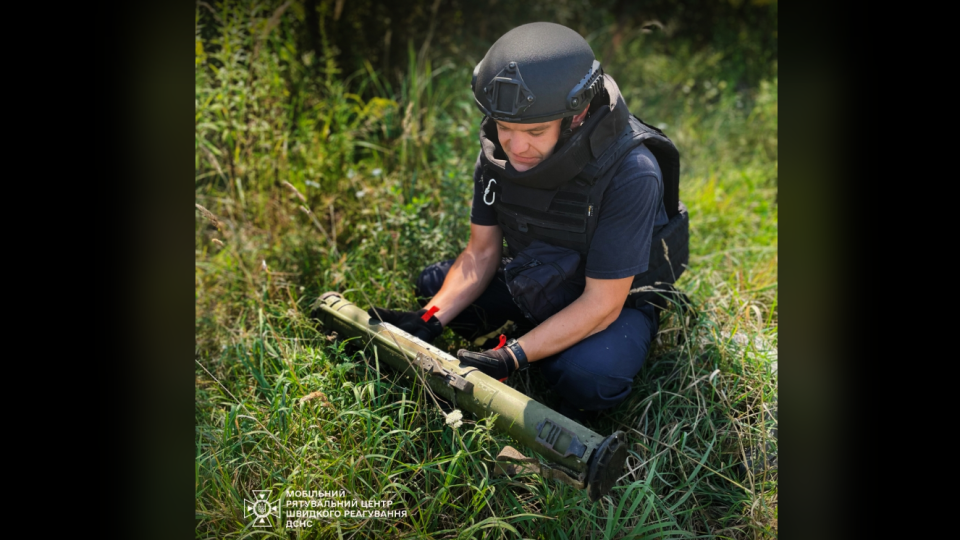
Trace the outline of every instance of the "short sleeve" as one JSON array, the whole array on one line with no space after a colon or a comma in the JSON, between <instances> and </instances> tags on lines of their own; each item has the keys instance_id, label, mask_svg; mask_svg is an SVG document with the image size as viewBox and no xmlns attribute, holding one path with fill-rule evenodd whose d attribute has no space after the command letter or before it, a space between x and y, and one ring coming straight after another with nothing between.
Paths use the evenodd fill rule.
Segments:
<instances>
[{"instance_id":1,"label":"short sleeve","mask_svg":"<svg viewBox=\"0 0 960 540\"><path fill-rule=\"evenodd\" d=\"M591 243L586 262L586 276L595 279L618 279L644 273L648 268L652 239L654 230L668 221L663 205L661 172L654 156L642 145L629 153L621 163L601 201L597 228Z\"/></svg>"},{"instance_id":2,"label":"short sleeve","mask_svg":"<svg viewBox=\"0 0 960 540\"><path fill-rule=\"evenodd\" d=\"M485 204L483 200L484 187L482 177L482 168L480 162L480 155L478 154L474 172L474 194L471 209L470 219L471 223L478 225L489 226L498 225L496 213L493 206Z\"/></svg>"}]
</instances>

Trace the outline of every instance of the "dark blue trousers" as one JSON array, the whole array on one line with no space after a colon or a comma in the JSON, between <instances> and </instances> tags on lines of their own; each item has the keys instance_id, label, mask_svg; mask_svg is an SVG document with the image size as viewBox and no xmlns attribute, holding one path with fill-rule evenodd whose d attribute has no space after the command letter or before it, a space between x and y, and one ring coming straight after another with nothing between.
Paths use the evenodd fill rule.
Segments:
<instances>
[{"instance_id":1,"label":"dark blue trousers","mask_svg":"<svg viewBox=\"0 0 960 540\"><path fill-rule=\"evenodd\" d=\"M577 411L599 411L619 405L630 393L634 378L641 368L658 328L657 318L653 306L647 306L642 309L624 308L617 320L604 330L593 335L557 354L531 363L531 369L538 370L561 399L560 413L574 417ZM477 344L482 349L496 347L498 333L505 333L509 337L519 337L535 326L525 318L513 301L505 282L502 264L497 274L488 287L475 302L449 323L450 328L459 335ZM439 291L454 261L448 260L428 266L420 275L416 284L417 296L422 306ZM504 328L508 321L515 323Z\"/></svg>"}]
</instances>

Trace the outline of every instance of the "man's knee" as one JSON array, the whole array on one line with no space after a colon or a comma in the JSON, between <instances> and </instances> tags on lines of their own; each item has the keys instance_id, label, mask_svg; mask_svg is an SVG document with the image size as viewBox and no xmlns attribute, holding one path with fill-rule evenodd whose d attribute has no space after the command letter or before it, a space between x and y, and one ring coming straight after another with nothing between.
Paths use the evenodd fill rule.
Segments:
<instances>
[{"instance_id":1,"label":"man's knee","mask_svg":"<svg viewBox=\"0 0 960 540\"><path fill-rule=\"evenodd\" d=\"M615 407L627 398L633 385L633 379L643 365L656 328L656 322L650 318L652 314L627 308L623 310L620 317L604 331L597 333L551 359L543 361L542 372L557 394L572 407L585 410L600 410Z\"/></svg>"},{"instance_id":2,"label":"man's knee","mask_svg":"<svg viewBox=\"0 0 960 540\"><path fill-rule=\"evenodd\" d=\"M628 397L632 388L632 379L607 375L601 375L584 370L574 363L563 366L554 366L563 370L551 388L568 406L578 409L589 411L597 411L612 408L618 405Z\"/></svg>"},{"instance_id":3,"label":"man's knee","mask_svg":"<svg viewBox=\"0 0 960 540\"><path fill-rule=\"evenodd\" d=\"M419 302L422 304L438 293L454 260L448 260L429 265L419 275L415 283L415 294Z\"/></svg>"}]
</instances>

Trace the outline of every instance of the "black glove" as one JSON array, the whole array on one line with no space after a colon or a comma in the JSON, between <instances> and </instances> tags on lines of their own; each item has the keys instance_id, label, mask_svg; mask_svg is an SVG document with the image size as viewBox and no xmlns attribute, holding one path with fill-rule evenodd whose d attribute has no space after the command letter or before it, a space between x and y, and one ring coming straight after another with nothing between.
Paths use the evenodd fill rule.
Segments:
<instances>
[{"instance_id":1,"label":"black glove","mask_svg":"<svg viewBox=\"0 0 960 540\"><path fill-rule=\"evenodd\" d=\"M394 311L381 308L370 308L367 313L375 320L381 320L384 322L389 323L413 335L426 342L431 343L436 338L441 335L443 331L443 327L439 320L433 315L426 322L421 318L428 310L422 309L415 312Z\"/></svg>"},{"instance_id":2,"label":"black glove","mask_svg":"<svg viewBox=\"0 0 960 540\"><path fill-rule=\"evenodd\" d=\"M525 369L528 364L525 354L515 340L511 340L506 347L500 347L477 353L462 349L458 351L457 356L462 363L475 367L484 373L502 382L508 378L510 374L519 369ZM516 361L507 349L512 349L517 357Z\"/></svg>"}]
</instances>

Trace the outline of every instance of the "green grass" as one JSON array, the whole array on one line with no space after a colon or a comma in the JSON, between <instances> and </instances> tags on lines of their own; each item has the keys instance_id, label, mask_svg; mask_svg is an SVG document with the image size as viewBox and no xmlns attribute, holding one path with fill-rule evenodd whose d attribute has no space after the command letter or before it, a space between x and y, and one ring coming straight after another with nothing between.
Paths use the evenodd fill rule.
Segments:
<instances>
[{"instance_id":1,"label":"green grass","mask_svg":"<svg viewBox=\"0 0 960 540\"><path fill-rule=\"evenodd\" d=\"M414 307L412 280L429 263L455 256L466 244L478 115L469 92L470 67L412 47L404 83L391 86L372 69L344 76L331 59L299 55L295 46L296 3L269 28L273 10L230 4L226 8L198 8L198 24L208 38L198 40L196 166L196 274L196 533L198 538L755 538L777 536L777 464L755 457L759 448L775 453L777 382L777 79L746 89L726 83L726 57L710 50L662 55L638 33L602 63L618 82L632 110L649 123L661 124L682 151L681 197L691 214L691 262L678 285L691 295L701 315L696 321L669 315L627 401L590 427L603 434L623 429L631 449L623 477L610 495L592 504L584 492L534 475L498 479L491 474L493 456L512 440L471 419L455 430L419 388L402 385L375 360L326 338L307 315L310 303L322 292L335 289L360 306ZM257 530L244 515L244 501L263 488L277 494L291 490L346 491L349 499L390 500L408 516L388 519L322 519L295 534L278 526ZM594 51L612 50L603 31L593 38ZM448 330L438 345L453 350L462 344Z\"/></svg>"}]
</instances>

